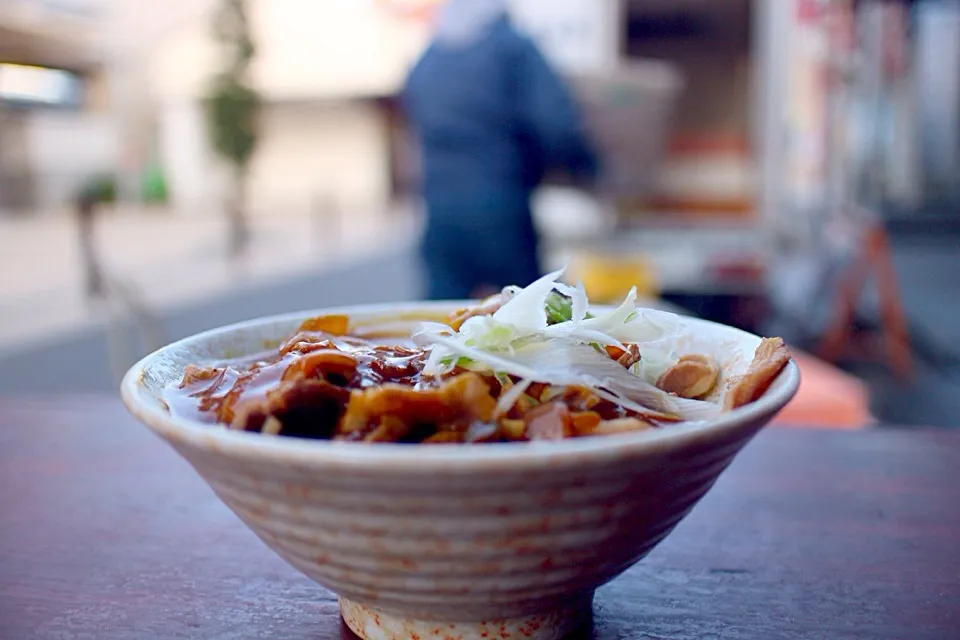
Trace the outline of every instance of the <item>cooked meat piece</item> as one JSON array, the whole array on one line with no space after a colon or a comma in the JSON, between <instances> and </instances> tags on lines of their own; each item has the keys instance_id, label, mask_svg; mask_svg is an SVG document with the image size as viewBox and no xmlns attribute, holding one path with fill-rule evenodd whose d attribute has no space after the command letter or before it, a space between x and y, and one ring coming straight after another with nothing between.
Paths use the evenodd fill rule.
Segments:
<instances>
[{"instance_id":1,"label":"cooked meat piece","mask_svg":"<svg viewBox=\"0 0 960 640\"><path fill-rule=\"evenodd\" d=\"M389 415L380 416L379 425L369 434L363 440L367 442L397 442L403 438L411 429L413 425L406 423L395 416Z\"/></svg>"},{"instance_id":2,"label":"cooked meat piece","mask_svg":"<svg viewBox=\"0 0 960 640\"><path fill-rule=\"evenodd\" d=\"M447 444L460 443L464 442L464 432L445 430L444 431L440 431L422 441L423 444Z\"/></svg>"},{"instance_id":3,"label":"cooked meat piece","mask_svg":"<svg viewBox=\"0 0 960 640\"><path fill-rule=\"evenodd\" d=\"M521 419L512 419L504 418L499 421L499 427L501 435L508 441L521 441L526 439L526 423Z\"/></svg>"},{"instance_id":4,"label":"cooked meat piece","mask_svg":"<svg viewBox=\"0 0 960 640\"><path fill-rule=\"evenodd\" d=\"M488 316L493 314L503 306L513 295L512 291L508 288L501 292L485 299L475 306L457 310L452 313L448 316L448 324L455 330L459 330L463 323L469 318L479 316Z\"/></svg>"},{"instance_id":5,"label":"cooked meat piece","mask_svg":"<svg viewBox=\"0 0 960 640\"><path fill-rule=\"evenodd\" d=\"M753 359L745 373L739 376L732 377L727 383L727 388L724 400L724 409L733 409L750 403L758 399L766 390L791 358L790 352L781 338L764 338L756 350Z\"/></svg>"},{"instance_id":6,"label":"cooked meat piece","mask_svg":"<svg viewBox=\"0 0 960 640\"><path fill-rule=\"evenodd\" d=\"M621 418L617 419L602 421L591 431L585 435L592 435L596 436L605 435L613 435L644 430L652 428L651 424L635 418Z\"/></svg>"},{"instance_id":7,"label":"cooked meat piece","mask_svg":"<svg viewBox=\"0 0 960 640\"><path fill-rule=\"evenodd\" d=\"M369 366L372 372L382 381L393 381L416 378L422 370L425 354L421 351L397 347L388 349L384 348L378 352L378 356L369 360Z\"/></svg>"},{"instance_id":8,"label":"cooked meat piece","mask_svg":"<svg viewBox=\"0 0 960 640\"><path fill-rule=\"evenodd\" d=\"M292 337L279 348L279 355L284 356L291 353L302 354L321 349L330 349L335 348L331 340L323 334L318 334L306 332L300 332Z\"/></svg>"},{"instance_id":9,"label":"cooked meat piece","mask_svg":"<svg viewBox=\"0 0 960 640\"><path fill-rule=\"evenodd\" d=\"M261 431L269 424L269 431L275 431L280 435L308 438L329 439L332 435L349 399L349 391L318 379L304 379L280 383L279 387L266 393L267 397L245 400L236 405L230 429L247 431ZM271 418L280 422L281 426L278 432Z\"/></svg>"},{"instance_id":10,"label":"cooked meat piece","mask_svg":"<svg viewBox=\"0 0 960 640\"><path fill-rule=\"evenodd\" d=\"M616 360L619 364L628 369L635 364L640 361L641 358L639 348L636 344L628 344L626 351Z\"/></svg>"},{"instance_id":11,"label":"cooked meat piece","mask_svg":"<svg viewBox=\"0 0 960 640\"><path fill-rule=\"evenodd\" d=\"M488 385L478 374L466 373L449 380L434 389L415 389L405 385L390 384L353 391L339 429L340 435L358 431L365 432L371 425L379 424L381 417L387 415L395 417L407 425L424 424L448 426L462 424L464 428L475 420L486 422L491 420L496 404Z\"/></svg>"},{"instance_id":12,"label":"cooked meat piece","mask_svg":"<svg viewBox=\"0 0 960 640\"><path fill-rule=\"evenodd\" d=\"M298 332L313 332L324 333L336 336L342 336L347 334L349 325L349 318L344 315L326 315L309 318L303 321L300 326Z\"/></svg>"},{"instance_id":13,"label":"cooked meat piece","mask_svg":"<svg viewBox=\"0 0 960 640\"><path fill-rule=\"evenodd\" d=\"M196 400L199 411L204 414L210 414L220 422L227 422L221 419L222 415L229 414L232 419L231 405L235 402L237 394L232 393L234 387L243 374L230 367L205 367L189 365L185 369L182 379L177 387L183 396Z\"/></svg>"},{"instance_id":14,"label":"cooked meat piece","mask_svg":"<svg viewBox=\"0 0 960 640\"><path fill-rule=\"evenodd\" d=\"M349 354L336 349L327 348L310 352L297 359L288 367L284 371L281 379L285 381L308 379L313 378L326 380L338 386L346 386L347 382L353 377L357 367L357 360Z\"/></svg>"},{"instance_id":15,"label":"cooked meat piece","mask_svg":"<svg viewBox=\"0 0 960 640\"><path fill-rule=\"evenodd\" d=\"M508 413L509 416L524 416L532 410L542 405L538 400L524 393L517 398L513 407Z\"/></svg>"},{"instance_id":16,"label":"cooked meat piece","mask_svg":"<svg viewBox=\"0 0 960 640\"><path fill-rule=\"evenodd\" d=\"M203 367L192 365L187 365L184 370L183 377L179 387L181 389L201 381L213 380L213 379L223 375L225 368Z\"/></svg>"},{"instance_id":17,"label":"cooked meat piece","mask_svg":"<svg viewBox=\"0 0 960 640\"><path fill-rule=\"evenodd\" d=\"M268 416L260 430L261 433L267 435L278 435L281 433L283 426L279 419L274 416Z\"/></svg>"},{"instance_id":18,"label":"cooked meat piece","mask_svg":"<svg viewBox=\"0 0 960 640\"><path fill-rule=\"evenodd\" d=\"M680 357L677 363L662 374L656 382L656 386L662 390L687 399L701 398L709 393L715 385L719 374L719 367L710 359L704 355L691 354Z\"/></svg>"},{"instance_id":19,"label":"cooked meat piece","mask_svg":"<svg viewBox=\"0 0 960 640\"><path fill-rule=\"evenodd\" d=\"M429 423L419 423L413 425L407 429L405 435L398 440L398 443L407 444L416 444L421 443L428 438L438 434L438 429L437 425Z\"/></svg>"},{"instance_id":20,"label":"cooked meat piece","mask_svg":"<svg viewBox=\"0 0 960 640\"><path fill-rule=\"evenodd\" d=\"M592 434L595 429L599 426L602 421L600 415L592 411L583 411L571 414L572 425L575 433L579 436Z\"/></svg>"},{"instance_id":21,"label":"cooked meat piece","mask_svg":"<svg viewBox=\"0 0 960 640\"><path fill-rule=\"evenodd\" d=\"M567 387L543 385L545 386L539 395L538 398L541 403L545 403L562 398L566 392Z\"/></svg>"},{"instance_id":22,"label":"cooked meat piece","mask_svg":"<svg viewBox=\"0 0 960 640\"><path fill-rule=\"evenodd\" d=\"M230 429L240 431L261 432L267 420L272 416L268 412L266 400L251 400L241 403L233 413L233 419L229 426Z\"/></svg>"},{"instance_id":23,"label":"cooked meat piece","mask_svg":"<svg viewBox=\"0 0 960 640\"><path fill-rule=\"evenodd\" d=\"M234 420L236 408L239 404L255 398L263 399L263 390L268 389L278 384L286 364L283 360L270 363L260 363L248 370L239 372L231 368L226 368L222 381L218 383L217 388L205 394L201 402L201 409L214 412L219 422L230 425Z\"/></svg>"},{"instance_id":24,"label":"cooked meat piece","mask_svg":"<svg viewBox=\"0 0 960 640\"><path fill-rule=\"evenodd\" d=\"M629 414L622 407L608 400L602 399L589 389L580 387L568 387L560 399L569 407L572 412L592 412L598 414L602 420L610 420L624 417Z\"/></svg>"},{"instance_id":25,"label":"cooked meat piece","mask_svg":"<svg viewBox=\"0 0 960 640\"><path fill-rule=\"evenodd\" d=\"M534 382L534 383L529 384L525 393L527 395L532 398L536 399L541 402L548 385L541 383Z\"/></svg>"},{"instance_id":26,"label":"cooked meat piece","mask_svg":"<svg viewBox=\"0 0 960 640\"><path fill-rule=\"evenodd\" d=\"M561 396L563 401L574 411L588 411L593 409L602 403L601 399L589 389L582 387L567 387Z\"/></svg>"},{"instance_id":27,"label":"cooked meat piece","mask_svg":"<svg viewBox=\"0 0 960 640\"><path fill-rule=\"evenodd\" d=\"M524 418L527 426L526 431L527 438L531 440L560 440L574 435L573 424L568 406L560 401L551 404L541 405L527 413Z\"/></svg>"}]
</instances>

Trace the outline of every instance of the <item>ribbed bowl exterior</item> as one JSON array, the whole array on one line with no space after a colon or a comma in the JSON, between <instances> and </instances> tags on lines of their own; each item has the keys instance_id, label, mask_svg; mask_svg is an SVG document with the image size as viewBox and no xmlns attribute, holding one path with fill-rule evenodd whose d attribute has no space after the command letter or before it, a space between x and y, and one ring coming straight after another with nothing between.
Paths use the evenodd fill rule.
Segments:
<instances>
[{"instance_id":1,"label":"ribbed bowl exterior","mask_svg":"<svg viewBox=\"0 0 960 640\"><path fill-rule=\"evenodd\" d=\"M420 619L459 622L518 617L562 606L564 601L587 594L627 569L660 542L701 498L761 424L755 421L716 439L615 457L599 466L579 463L575 455L526 473L431 473L426 470L403 474L325 466L292 468L267 457L254 466L221 453L173 442L219 496L260 539L298 570L335 593L385 612Z\"/></svg>"},{"instance_id":2,"label":"ribbed bowl exterior","mask_svg":"<svg viewBox=\"0 0 960 640\"><path fill-rule=\"evenodd\" d=\"M307 313L249 322L185 339L149 356L129 370L121 389L127 408L184 456L224 502L260 539L298 570L343 598L344 614L352 628L373 639L406 637L447 638L432 622L449 622L464 639L485 637L488 620L500 620L499 637L561 638L577 616L561 612L584 612L596 588L615 577L652 550L698 502L745 444L791 399L799 384L799 372L791 363L761 400L708 424L668 426L643 433L550 443L451 446L383 445L314 442L234 432L170 416L163 399L164 388L178 380L187 364L258 351L291 335ZM760 338L728 327L692 319L691 340L681 348L712 355L731 374L747 365ZM409 323L411 304L400 307L359 307L327 311L349 314L351 321L379 321L404 313ZM444 307L413 306L418 314L435 314Z\"/></svg>"}]
</instances>

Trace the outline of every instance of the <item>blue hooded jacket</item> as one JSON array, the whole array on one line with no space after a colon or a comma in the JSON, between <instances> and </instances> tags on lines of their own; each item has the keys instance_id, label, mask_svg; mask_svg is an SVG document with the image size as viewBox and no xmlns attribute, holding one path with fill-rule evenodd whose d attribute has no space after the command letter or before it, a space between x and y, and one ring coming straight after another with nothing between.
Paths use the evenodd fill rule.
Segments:
<instances>
[{"instance_id":1,"label":"blue hooded jacket","mask_svg":"<svg viewBox=\"0 0 960 640\"><path fill-rule=\"evenodd\" d=\"M502 198L526 198L540 182L547 168L560 168L587 180L597 175L596 160L582 130L580 114L569 91L528 37L520 34L503 15L479 41L460 48L433 42L411 72L402 96L405 113L420 138L423 158L423 191L428 203L470 200L498 202Z\"/></svg>"},{"instance_id":2,"label":"blue hooded jacket","mask_svg":"<svg viewBox=\"0 0 960 640\"><path fill-rule=\"evenodd\" d=\"M558 168L587 182L597 174L597 161L582 131L580 116L574 99L531 40L515 29L505 14L499 14L471 41L454 45L436 39L411 71L402 95L405 115L420 139L423 168L423 193L429 218L423 248L432 298L465 297L480 284L498 287L510 284L524 285L539 276L537 241L530 210L530 196L549 169Z\"/></svg>"}]
</instances>

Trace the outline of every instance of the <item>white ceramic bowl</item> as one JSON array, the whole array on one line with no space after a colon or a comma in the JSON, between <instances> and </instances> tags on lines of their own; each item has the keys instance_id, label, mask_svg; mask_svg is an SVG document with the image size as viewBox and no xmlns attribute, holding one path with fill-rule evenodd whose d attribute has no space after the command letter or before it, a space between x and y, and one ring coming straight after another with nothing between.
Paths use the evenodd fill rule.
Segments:
<instances>
[{"instance_id":1,"label":"white ceramic bowl","mask_svg":"<svg viewBox=\"0 0 960 640\"><path fill-rule=\"evenodd\" d=\"M185 365L253 354L292 335L303 318L321 313L345 313L355 321L432 316L462 304L449 303L352 307L256 320L199 334L168 346L143 359L128 372L121 387L127 409L180 452L226 504L267 545L297 569L341 597L341 610L349 627L368 640L560 639L588 616L595 589L640 560L672 530L706 492L739 451L792 397L799 385L799 370L791 362L760 400L708 424L672 426L633 434L538 443L431 446L326 442L236 432L170 416L160 397L164 386L180 378ZM691 336L679 349L713 355L730 373L742 370L751 358L760 338L729 327L691 318Z\"/></svg>"}]
</instances>

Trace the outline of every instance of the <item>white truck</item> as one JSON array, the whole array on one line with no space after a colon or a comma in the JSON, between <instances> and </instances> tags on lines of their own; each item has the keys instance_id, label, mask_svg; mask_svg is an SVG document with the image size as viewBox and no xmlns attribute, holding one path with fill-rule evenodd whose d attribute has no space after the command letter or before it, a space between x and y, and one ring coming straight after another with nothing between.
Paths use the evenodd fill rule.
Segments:
<instances>
[{"instance_id":1,"label":"white truck","mask_svg":"<svg viewBox=\"0 0 960 640\"><path fill-rule=\"evenodd\" d=\"M634 193L620 189L615 200L560 187L545 187L538 196L536 210L548 240L550 261L558 264L581 252L644 260L653 269L660 291L695 294L753 293L762 291L767 267L781 242L809 243L816 229L810 212L821 210L825 189L825 113L822 87L816 82L826 54L821 2L806 0L513 0L513 16L539 43L550 58L577 83L585 79L614 87L631 74L648 74L646 94L638 97L634 123L618 122L626 140L637 140L633 164L623 170L636 176ZM682 81L681 88L656 78L672 69ZM609 118L603 113L591 116L601 121ZM629 151L616 161L630 160ZM666 145L659 140L670 131Z\"/></svg>"}]
</instances>

